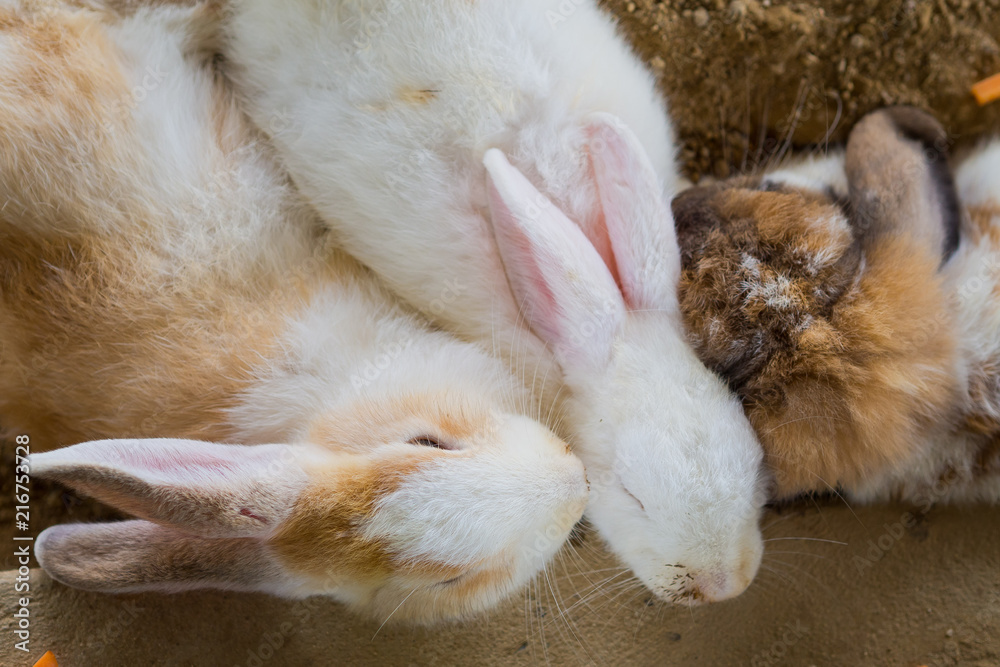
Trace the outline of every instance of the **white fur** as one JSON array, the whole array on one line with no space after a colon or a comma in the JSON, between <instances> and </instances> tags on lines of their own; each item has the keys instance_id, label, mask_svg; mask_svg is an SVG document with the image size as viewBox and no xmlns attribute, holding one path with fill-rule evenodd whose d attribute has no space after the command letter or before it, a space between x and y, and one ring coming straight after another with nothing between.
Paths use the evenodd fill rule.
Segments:
<instances>
[{"instance_id":1,"label":"white fur","mask_svg":"<svg viewBox=\"0 0 1000 667\"><path fill-rule=\"evenodd\" d=\"M551 406L564 370L568 396L564 423L595 484L587 514L613 549L656 593L670 599L694 599L689 587L676 583L679 566L696 578L705 601L741 593L758 567L761 549L758 527L761 450L738 404L722 383L698 362L685 340L674 294L679 263L670 214L663 198L678 189L671 127L651 78L592 1L518 0L480 2L365 0L360 2L239 0L226 11L223 48L231 75L253 119L273 140L297 184L348 248L410 302L452 331L493 346ZM658 306L623 312L621 292L594 294L596 303L611 303L603 337L590 337L587 368L554 354L529 328L546 335L537 313L520 312L505 275L487 213L489 201L483 161L491 147L500 149L513 165L592 240L599 238L604 211L628 207L631 195L641 193L641 205L631 207L632 227L613 250L598 239L597 252L606 261L624 247L636 276L634 301L655 300ZM599 198L587 153L596 147L586 129L596 112L618 116L635 135L624 161L630 172L624 196ZM573 264L571 257L565 274L546 278L562 298L608 285L592 263ZM527 189L517 185L505 195L515 199ZM579 326L586 306L573 306ZM577 289L561 283L580 280Z\"/></svg>"},{"instance_id":2,"label":"white fur","mask_svg":"<svg viewBox=\"0 0 1000 667\"><path fill-rule=\"evenodd\" d=\"M792 159L782 166L766 174L763 179L764 183L784 184L790 187L808 189L820 192L831 192L840 197L848 197L848 182L844 167L845 156L843 150L834 150L827 153L806 155Z\"/></svg>"},{"instance_id":3,"label":"white fur","mask_svg":"<svg viewBox=\"0 0 1000 667\"><path fill-rule=\"evenodd\" d=\"M459 615L487 608L528 581L557 551L584 510L587 488L582 465L548 429L521 414L531 406L526 390L503 364L477 347L434 329L399 305L368 274L346 268L296 300L294 287L288 290L290 313L274 346L235 350L254 376L227 415L237 439L245 447L172 440L97 441L32 457L35 474L63 479L145 518L170 525L162 529L142 521L103 526L54 527L40 535L37 556L53 577L72 570L71 583L100 590L177 590L213 586L297 596L325 593L387 615L415 592L402 617L429 619ZM322 261L343 262L342 256L325 253L314 215L298 198L262 143L252 140L229 152L216 132L215 79L198 59L185 53L193 37L188 29L199 10L168 7L137 10L132 16L93 26L90 35L110 38L127 79L139 86L148 67L164 76L107 129L120 159L112 168L115 188L69 200L82 233L99 235L109 231L125 245L155 243L157 261L133 269L173 276L176 285L221 282L220 296L263 275L275 275L287 284L322 271ZM310 429L323 420L370 411L376 421L395 418L393 402L426 395L442 396L448 410L485 415L475 433L442 452L379 501L370 521L356 527L384 543L402 569L391 577L379 574L370 580L321 580L286 571L265 542L286 519L304 488L329 480L341 462L362 456L389 471L416 450L431 451L407 442L428 428L414 416L390 441L372 443L365 429L355 434L359 443L313 442ZM113 572L131 572L164 548L185 543L184 554L204 554L208 563L223 563L217 576L170 578L115 584ZM406 564L424 561L469 567L487 564L496 574L466 598L406 577ZM270 509L267 532L228 532L216 525L231 512L211 513L221 507L252 509L263 498ZM87 181L78 167L48 164L50 172L22 175L22 181L65 174L69 182ZM123 200L138 200L150 215L135 221L119 212ZM226 560L233 543L212 544L212 538L262 538L257 542L240 542L238 561ZM80 575L65 554L94 558L96 566ZM144 374L169 373L172 369L143 368L143 359L134 359L137 388ZM246 131L242 117L231 108L222 114L233 129ZM89 539L108 549L82 549ZM191 309L212 308L213 304L191 303Z\"/></svg>"}]
</instances>

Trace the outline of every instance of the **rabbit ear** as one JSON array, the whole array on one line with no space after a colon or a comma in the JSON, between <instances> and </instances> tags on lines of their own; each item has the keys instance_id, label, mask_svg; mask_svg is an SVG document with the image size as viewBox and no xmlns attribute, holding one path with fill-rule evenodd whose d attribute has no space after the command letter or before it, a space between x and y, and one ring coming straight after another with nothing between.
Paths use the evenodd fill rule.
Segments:
<instances>
[{"instance_id":1,"label":"rabbit ear","mask_svg":"<svg viewBox=\"0 0 1000 667\"><path fill-rule=\"evenodd\" d=\"M617 117L603 112L590 115L586 128L589 150L608 235L613 251L623 293L630 308L672 310L677 308L676 290L680 272L680 257L672 213L665 199L660 181L646 153L635 134Z\"/></svg>"},{"instance_id":2,"label":"rabbit ear","mask_svg":"<svg viewBox=\"0 0 1000 667\"><path fill-rule=\"evenodd\" d=\"M113 593L148 591L177 592L209 587L246 591L259 591L277 594L290 592L295 587L291 578L266 550L264 541L252 539L212 539L188 535L145 521L136 520L111 523L57 525L40 533L35 545L35 555L41 567L54 579L69 586L86 590Z\"/></svg>"},{"instance_id":3,"label":"rabbit ear","mask_svg":"<svg viewBox=\"0 0 1000 667\"><path fill-rule=\"evenodd\" d=\"M170 439L95 441L31 456L30 464L33 475L57 481L133 515L157 523L170 525L180 532L214 538L235 537L265 537L273 533L290 514L292 506L307 482L306 474L297 461L298 448L282 445L241 446Z\"/></svg>"},{"instance_id":4,"label":"rabbit ear","mask_svg":"<svg viewBox=\"0 0 1000 667\"><path fill-rule=\"evenodd\" d=\"M946 259L957 249L962 212L952 172L948 164L948 144L946 132L933 117L917 109L908 107L891 107L867 115L852 130L847 146L845 165L853 211L852 222L863 243L868 244L884 234L906 233L926 241L932 249Z\"/></svg>"},{"instance_id":5,"label":"rabbit ear","mask_svg":"<svg viewBox=\"0 0 1000 667\"><path fill-rule=\"evenodd\" d=\"M511 288L518 301L529 308L527 316L532 327L544 341L553 347L560 362L574 365L581 362L598 364L607 359L616 332L624 318L625 306L620 290L600 255L581 230L531 184L523 174L511 165L501 151L492 148L485 154L484 163L489 175L488 189L493 228Z\"/></svg>"}]
</instances>

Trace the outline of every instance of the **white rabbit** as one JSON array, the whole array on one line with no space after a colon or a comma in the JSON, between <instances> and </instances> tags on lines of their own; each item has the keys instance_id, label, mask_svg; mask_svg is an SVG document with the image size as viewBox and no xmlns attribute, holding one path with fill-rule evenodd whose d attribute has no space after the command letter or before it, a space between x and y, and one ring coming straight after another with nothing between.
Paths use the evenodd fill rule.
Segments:
<instances>
[{"instance_id":1,"label":"white rabbit","mask_svg":"<svg viewBox=\"0 0 1000 667\"><path fill-rule=\"evenodd\" d=\"M725 599L743 592L755 574L763 552L758 522L763 499L760 448L738 402L718 378L701 365L686 342L675 293L680 262L666 196L676 188L672 131L651 77L616 34L614 24L589 0L509 0L504 2L292 1L236 0L222 9L219 48L227 72L255 123L271 136L292 177L348 249L413 304L450 330L495 347L551 407L560 388L567 388L560 421L587 468L592 487L587 516L618 556L661 598L692 603Z\"/></svg>"},{"instance_id":2,"label":"white rabbit","mask_svg":"<svg viewBox=\"0 0 1000 667\"><path fill-rule=\"evenodd\" d=\"M562 441L520 411L531 399L517 378L487 352L431 328L395 303L368 272L325 242L326 233L206 63L188 52L199 9L138 9L127 18L34 3L0 7L0 188L7 203L0 214L0 418L8 434L30 436L32 475L65 483L140 518L130 522L54 526L39 535L34 554L51 577L75 587L108 592L175 591L207 587L263 591L289 597L326 594L371 613L423 621L457 617L490 607L532 577L558 549L586 507L587 487L583 466ZM102 440L36 453L86 438Z\"/></svg>"}]
</instances>

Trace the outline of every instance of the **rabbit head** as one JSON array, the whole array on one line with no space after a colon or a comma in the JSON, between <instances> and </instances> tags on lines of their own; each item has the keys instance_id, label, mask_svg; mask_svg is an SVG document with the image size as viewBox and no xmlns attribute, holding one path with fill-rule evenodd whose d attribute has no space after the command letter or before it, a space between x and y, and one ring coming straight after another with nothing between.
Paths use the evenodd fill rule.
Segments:
<instances>
[{"instance_id":1,"label":"rabbit head","mask_svg":"<svg viewBox=\"0 0 1000 667\"><path fill-rule=\"evenodd\" d=\"M498 415L466 404L457 412L454 397L405 397L393 404L364 402L343 415L330 414L316 423L302 444L245 446L163 439L94 441L30 457L33 475L58 481L140 518L119 523L59 525L42 532L35 547L37 560L54 579L75 587L102 592L177 591L205 588L261 591L292 598L324 593L380 617L425 622L464 616L490 607L527 582L561 546L586 505L587 489L581 464L553 434L526 417Z\"/></svg>"},{"instance_id":2,"label":"rabbit head","mask_svg":"<svg viewBox=\"0 0 1000 667\"><path fill-rule=\"evenodd\" d=\"M616 553L650 589L663 599L691 604L725 599L743 592L757 571L763 551L758 522L763 500L761 489L761 449L738 401L719 378L701 364L686 340L675 291L679 272L679 258L671 216L657 178L636 137L613 116L596 113L587 125L588 149L613 259L605 264L590 239L494 148L485 157L494 230L513 293L524 308L527 323L552 349L564 373L569 392L564 415L572 431L571 445L587 467L592 490L586 514Z\"/></svg>"},{"instance_id":3,"label":"rabbit head","mask_svg":"<svg viewBox=\"0 0 1000 667\"><path fill-rule=\"evenodd\" d=\"M845 154L762 177L745 177L690 189L673 201L683 268L680 286L681 305L697 355L739 394L764 446L767 462L774 473L778 498L806 492L857 488L905 461L918 447L924 430L948 418L958 383L954 333L939 267L957 246L960 210L947 160L945 131L929 116L911 108L891 108L868 115L852 130Z\"/></svg>"}]
</instances>

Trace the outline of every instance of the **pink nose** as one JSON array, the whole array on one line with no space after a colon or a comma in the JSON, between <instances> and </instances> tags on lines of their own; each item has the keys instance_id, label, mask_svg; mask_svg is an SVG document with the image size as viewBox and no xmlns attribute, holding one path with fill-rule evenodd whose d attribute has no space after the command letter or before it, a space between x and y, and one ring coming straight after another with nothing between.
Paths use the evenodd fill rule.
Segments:
<instances>
[{"instance_id":1,"label":"pink nose","mask_svg":"<svg viewBox=\"0 0 1000 667\"><path fill-rule=\"evenodd\" d=\"M701 573L694 576L694 584L689 588L691 601L695 603L713 603L736 597L746 590L751 581L751 577L740 573Z\"/></svg>"}]
</instances>

